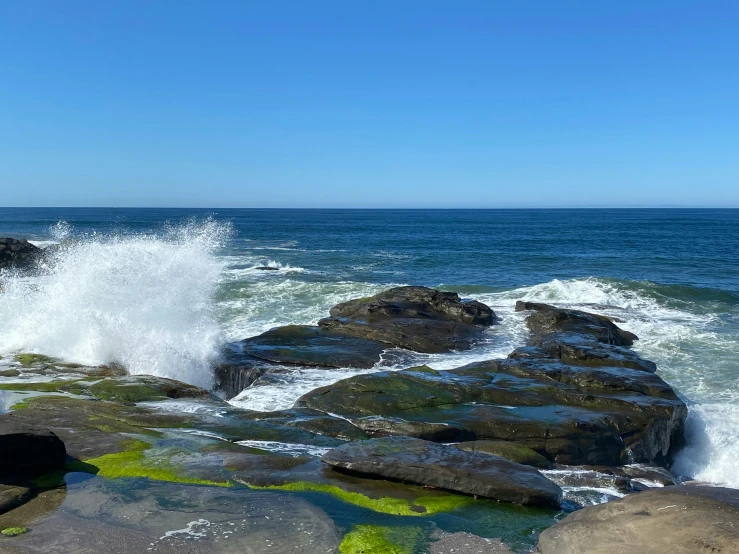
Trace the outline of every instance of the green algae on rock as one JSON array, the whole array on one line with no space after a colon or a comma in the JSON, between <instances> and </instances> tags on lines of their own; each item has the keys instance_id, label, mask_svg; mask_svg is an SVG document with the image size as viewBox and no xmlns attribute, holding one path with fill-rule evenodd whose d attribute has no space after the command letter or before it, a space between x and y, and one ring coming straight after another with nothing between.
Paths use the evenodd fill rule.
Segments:
<instances>
[{"instance_id":1,"label":"green algae on rock","mask_svg":"<svg viewBox=\"0 0 739 554\"><path fill-rule=\"evenodd\" d=\"M386 497L378 498L371 498L361 493L348 491L334 485L304 481L299 481L280 485L258 486L246 484L251 488L257 490L275 490L299 492L317 492L329 494L344 502L379 513L401 516L426 516L444 512L449 512L475 502L474 498L460 495L426 496L420 496L412 501L406 499Z\"/></svg>"},{"instance_id":2,"label":"green algae on rock","mask_svg":"<svg viewBox=\"0 0 739 554\"><path fill-rule=\"evenodd\" d=\"M189 477L180 473L175 465L165 456L147 459L145 452L152 447L149 443L139 440L131 440L125 444L127 450L113 454L106 454L99 457L86 460L84 463L97 469L97 475L109 478L119 478L124 477L147 478L153 480L188 484L227 487L234 486L230 481L213 481Z\"/></svg>"},{"instance_id":3,"label":"green algae on rock","mask_svg":"<svg viewBox=\"0 0 739 554\"><path fill-rule=\"evenodd\" d=\"M412 527L388 527L376 525L356 525L345 535L339 546L339 554L413 554L426 537L423 529Z\"/></svg>"},{"instance_id":4,"label":"green algae on rock","mask_svg":"<svg viewBox=\"0 0 739 554\"><path fill-rule=\"evenodd\" d=\"M10 537L21 535L27 533L29 530L25 527L7 527L0 530L0 534Z\"/></svg>"},{"instance_id":5,"label":"green algae on rock","mask_svg":"<svg viewBox=\"0 0 739 554\"><path fill-rule=\"evenodd\" d=\"M55 363L59 361L54 358L44 355L32 353L22 353L14 356L14 360L22 365L22 367L27 368L37 364L40 365L50 365Z\"/></svg>"}]
</instances>

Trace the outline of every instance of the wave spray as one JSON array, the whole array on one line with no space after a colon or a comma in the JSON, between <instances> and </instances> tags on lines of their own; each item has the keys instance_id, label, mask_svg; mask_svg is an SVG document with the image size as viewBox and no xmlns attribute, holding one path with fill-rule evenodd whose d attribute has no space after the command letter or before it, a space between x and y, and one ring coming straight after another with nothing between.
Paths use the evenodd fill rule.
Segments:
<instances>
[{"instance_id":1,"label":"wave spray","mask_svg":"<svg viewBox=\"0 0 739 554\"><path fill-rule=\"evenodd\" d=\"M221 338L213 300L223 268L223 261L216 254L230 234L230 227L212 220L166 228L162 233L106 236L95 235L61 246L46 258L46 262L39 275L31 278L13 274L3 275L0 286L0 353L25 352L39 353L86 365L121 364L132 374L148 374L171 378L209 389L212 385L211 363L218 354Z\"/></svg>"}]
</instances>

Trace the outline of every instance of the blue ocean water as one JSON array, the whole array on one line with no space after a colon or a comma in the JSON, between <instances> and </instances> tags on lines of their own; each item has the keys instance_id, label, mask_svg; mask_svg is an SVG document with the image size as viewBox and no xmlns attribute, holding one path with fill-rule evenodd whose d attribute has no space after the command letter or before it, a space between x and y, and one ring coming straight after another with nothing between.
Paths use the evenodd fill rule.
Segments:
<instances>
[{"instance_id":1,"label":"blue ocean water","mask_svg":"<svg viewBox=\"0 0 739 554\"><path fill-rule=\"evenodd\" d=\"M452 290L492 305L503 321L487 343L470 352L416 359L442 368L506 354L526 337L521 315L512 311L515 300L524 298L569 305L615 315L641 337L635 348L658 364L660 373L691 405L687 447L674 469L685 476L739 487L739 378L739 210L702 209L455 210L309 210L0 208L0 236L24 237L44 247L63 240L72 244L41 278L5 275L0 296L0 354L24 349L86 363L120 362L136 373L156 373L207 386L210 361L223 344L262 332L276 325L315 323L335 303L401 284L417 284ZM341 370L309 372L245 392L232 402L245 408L276 409L289 406L303 392L354 373ZM280 271L260 271L259 266L278 267Z\"/></svg>"}]
</instances>

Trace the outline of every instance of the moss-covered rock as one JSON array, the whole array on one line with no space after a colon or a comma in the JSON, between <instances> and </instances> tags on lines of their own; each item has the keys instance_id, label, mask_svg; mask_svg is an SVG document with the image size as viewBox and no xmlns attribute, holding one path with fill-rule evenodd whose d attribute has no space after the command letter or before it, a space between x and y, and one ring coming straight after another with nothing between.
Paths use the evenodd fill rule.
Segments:
<instances>
[{"instance_id":1,"label":"moss-covered rock","mask_svg":"<svg viewBox=\"0 0 739 554\"><path fill-rule=\"evenodd\" d=\"M426 534L423 529L406 526L390 527L375 525L356 525L345 535L339 546L339 554L412 554L417 551L424 541Z\"/></svg>"},{"instance_id":2,"label":"moss-covered rock","mask_svg":"<svg viewBox=\"0 0 739 554\"><path fill-rule=\"evenodd\" d=\"M44 355L31 353L22 353L14 356L15 361L21 364L25 368L27 368L38 365L42 366L51 365L59 360Z\"/></svg>"},{"instance_id":3,"label":"moss-covered rock","mask_svg":"<svg viewBox=\"0 0 739 554\"><path fill-rule=\"evenodd\" d=\"M550 469L554 465L542 455L527 447L508 441L500 441L482 440L476 441L464 442L454 445L462 450L493 455L517 463L543 469Z\"/></svg>"},{"instance_id":4,"label":"moss-covered rock","mask_svg":"<svg viewBox=\"0 0 739 554\"><path fill-rule=\"evenodd\" d=\"M127 376L122 377L102 379L89 386L89 393L98 399L128 404L149 401L184 398L205 398L217 402L221 402L207 391L194 386L170 379L150 376Z\"/></svg>"}]
</instances>

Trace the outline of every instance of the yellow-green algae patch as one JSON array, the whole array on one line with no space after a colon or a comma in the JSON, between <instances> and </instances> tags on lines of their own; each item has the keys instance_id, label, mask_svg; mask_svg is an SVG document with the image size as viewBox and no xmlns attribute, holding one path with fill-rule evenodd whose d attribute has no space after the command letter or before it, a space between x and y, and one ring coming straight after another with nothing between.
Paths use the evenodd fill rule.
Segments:
<instances>
[{"instance_id":1,"label":"yellow-green algae patch","mask_svg":"<svg viewBox=\"0 0 739 554\"><path fill-rule=\"evenodd\" d=\"M0 384L0 390L5 390L29 392L66 392L74 394L81 394L87 391L89 388L82 384L84 382L94 381L98 378L84 378L72 380L61 380L40 382L22 383L6 383Z\"/></svg>"},{"instance_id":2,"label":"yellow-green algae patch","mask_svg":"<svg viewBox=\"0 0 739 554\"><path fill-rule=\"evenodd\" d=\"M455 495L433 496L421 496L412 502L405 499L385 497L374 499L360 493L346 491L334 485L302 481L280 485L262 486L249 485L252 489L267 490L275 490L305 492L318 492L330 494L345 502L367 509L384 514L404 516L427 516L442 512L448 512L468 505L475 500L469 497Z\"/></svg>"},{"instance_id":3,"label":"yellow-green algae patch","mask_svg":"<svg viewBox=\"0 0 739 554\"><path fill-rule=\"evenodd\" d=\"M0 530L0 534L11 537L20 535L24 534L28 532L28 528L24 527L7 527Z\"/></svg>"},{"instance_id":4,"label":"yellow-green algae patch","mask_svg":"<svg viewBox=\"0 0 739 554\"><path fill-rule=\"evenodd\" d=\"M29 408L32 402L41 397L34 395L14 403L10 406L10 410L15 411ZM67 397L60 395L49 394L46 398L67 398Z\"/></svg>"},{"instance_id":5,"label":"yellow-green algae patch","mask_svg":"<svg viewBox=\"0 0 739 554\"><path fill-rule=\"evenodd\" d=\"M410 527L386 527L374 525L356 525L344 537L339 546L339 554L412 554L424 539L424 534L421 529Z\"/></svg>"},{"instance_id":6,"label":"yellow-green algae patch","mask_svg":"<svg viewBox=\"0 0 739 554\"><path fill-rule=\"evenodd\" d=\"M132 477L147 478L154 480L187 484L229 487L234 485L229 481L213 481L188 477L178 473L177 468L165 459L157 458L147 458L144 452L152 447L149 443L138 440L131 440L126 443L126 450L120 453L108 454L95 458L85 460L85 464L96 467L98 475L108 478Z\"/></svg>"},{"instance_id":7,"label":"yellow-green algae patch","mask_svg":"<svg viewBox=\"0 0 739 554\"><path fill-rule=\"evenodd\" d=\"M56 360L50 357L44 355L29 353L22 353L14 356L15 361L19 363L24 367L29 367L36 363L50 364L55 362Z\"/></svg>"}]
</instances>

